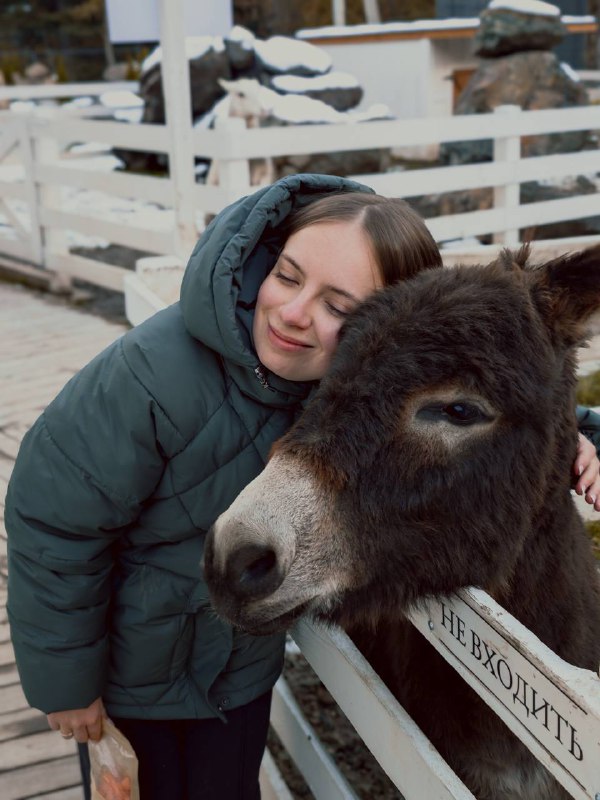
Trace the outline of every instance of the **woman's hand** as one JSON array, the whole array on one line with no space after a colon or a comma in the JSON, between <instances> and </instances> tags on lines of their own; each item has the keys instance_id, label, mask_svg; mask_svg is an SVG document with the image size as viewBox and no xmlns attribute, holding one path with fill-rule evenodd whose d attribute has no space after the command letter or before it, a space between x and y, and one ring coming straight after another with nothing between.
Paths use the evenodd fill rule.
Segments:
<instances>
[{"instance_id":1,"label":"woman's hand","mask_svg":"<svg viewBox=\"0 0 600 800\"><path fill-rule=\"evenodd\" d=\"M98 741L102 734L102 719L107 717L101 697L84 709L78 709L55 712L47 715L48 724L52 730L59 731L65 739L75 738L78 743L85 743L89 740Z\"/></svg>"},{"instance_id":2,"label":"woman's hand","mask_svg":"<svg viewBox=\"0 0 600 800\"><path fill-rule=\"evenodd\" d=\"M585 496L586 502L593 506L596 511L600 511L600 461L597 455L595 446L580 432L578 438L577 456L574 463L573 470L576 476L575 491L580 495Z\"/></svg>"}]
</instances>

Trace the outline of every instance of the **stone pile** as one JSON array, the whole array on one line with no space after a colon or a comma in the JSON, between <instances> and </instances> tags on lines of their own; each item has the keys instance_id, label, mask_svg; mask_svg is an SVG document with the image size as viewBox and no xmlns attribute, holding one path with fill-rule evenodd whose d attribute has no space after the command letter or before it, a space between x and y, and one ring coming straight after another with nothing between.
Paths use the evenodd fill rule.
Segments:
<instances>
[{"instance_id":1,"label":"stone pile","mask_svg":"<svg viewBox=\"0 0 600 800\"><path fill-rule=\"evenodd\" d=\"M303 123L316 125L331 121L341 121L340 115L351 111L362 101L363 91L355 77L350 74L332 71L331 57L318 47L289 37L277 36L262 40L237 25L227 37L196 37L185 40L189 64L193 122L197 125L210 125L217 108L226 95L220 81L248 78L258 81L265 88L289 101L278 107L290 110L294 104L293 115L278 113L277 103L260 124L271 126ZM357 151L346 153L277 159L276 166L279 175L306 170L344 175L374 171L387 161L388 151ZM142 66L139 91L144 103L142 122L160 124L166 120L161 75L162 54L160 46L146 60ZM160 170L166 167L166 156L117 149L116 153L130 169ZM388 116L387 109L375 116ZM298 98L298 103L292 103L291 97ZM314 136L318 142L318 129Z\"/></svg>"},{"instance_id":2,"label":"stone pile","mask_svg":"<svg viewBox=\"0 0 600 800\"><path fill-rule=\"evenodd\" d=\"M487 113L504 104L515 104L526 110L569 107L588 104L587 92L571 68L561 62L552 50L565 37L566 29L561 20L559 8L539 0L493 0L480 16L480 25L474 41L476 54L481 57L481 62L457 101L455 114ZM522 143L522 153L526 156L549 154L583 149L590 144L588 135L585 131L525 138ZM492 156L492 142L479 141L475 142L446 144L442 149L443 161L454 164L490 160Z\"/></svg>"},{"instance_id":3,"label":"stone pile","mask_svg":"<svg viewBox=\"0 0 600 800\"><path fill-rule=\"evenodd\" d=\"M552 50L562 39L566 33L558 7L536 0L493 0L480 16L481 23L474 41L475 51L481 58L480 64L458 99L455 114L489 113L500 105L515 104L526 110L570 107L589 104L588 94L577 75L567 64L561 63ZM457 192L447 195L415 198L415 206L426 216L464 212L490 208L494 202L491 188L474 191ZM559 181L549 176L549 181L521 183L520 200L522 204L598 192L594 180L586 176L576 176ZM526 157L597 148L595 137L589 132L576 131L563 133L522 137L521 154ZM493 146L491 141L445 143L440 150L441 161L451 164L464 164L492 159ZM600 233L600 218L594 217L578 221L542 226L526 233L534 238L549 238Z\"/></svg>"}]
</instances>

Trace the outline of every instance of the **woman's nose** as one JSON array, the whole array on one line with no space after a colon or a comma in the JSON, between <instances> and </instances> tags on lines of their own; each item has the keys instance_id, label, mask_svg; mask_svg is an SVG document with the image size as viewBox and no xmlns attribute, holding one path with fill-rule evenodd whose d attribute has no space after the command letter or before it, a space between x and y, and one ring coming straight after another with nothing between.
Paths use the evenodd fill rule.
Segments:
<instances>
[{"instance_id":1,"label":"woman's nose","mask_svg":"<svg viewBox=\"0 0 600 800\"><path fill-rule=\"evenodd\" d=\"M283 322L294 327L305 328L309 327L311 323L311 319L308 305L303 298L298 297L293 300L282 305L280 309L280 316Z\"/></svg>"}]
</instances>

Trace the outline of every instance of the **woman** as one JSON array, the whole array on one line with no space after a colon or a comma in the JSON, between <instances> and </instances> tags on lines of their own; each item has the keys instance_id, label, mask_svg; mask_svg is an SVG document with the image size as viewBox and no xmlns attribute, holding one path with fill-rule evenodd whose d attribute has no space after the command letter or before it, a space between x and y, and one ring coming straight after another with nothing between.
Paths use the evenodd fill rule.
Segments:
<instances>
[{"instance_id":1,"label":"woman","mask_svg":"<svg viewBox=\"0 0 600 800\"><path fill-rule=\"evenodd\" d=\"M17 662L28 702L47 713L51 728L82 743L99 737L105 709L133 744L139 758L141 798L259 798L258 771L267 732L271 689L283 665L283 636L256 638L231 629L213 615L200 571L204 531L262 469L272 444L289 428L311 388L327 371L345 315L374 290L441 263L439 253L422 220L403 202L379 197L363 186L337 177L299 175L284 179L227 208L213 221L193 252L182 286L181 301L124 336L85 367L49 406L23 441L7 497L6 524L9 535L9 614ZM577 458L576 469L583 467L578 486L598 495L598 464L591 445Z\"/></svg>"}]
</instances>

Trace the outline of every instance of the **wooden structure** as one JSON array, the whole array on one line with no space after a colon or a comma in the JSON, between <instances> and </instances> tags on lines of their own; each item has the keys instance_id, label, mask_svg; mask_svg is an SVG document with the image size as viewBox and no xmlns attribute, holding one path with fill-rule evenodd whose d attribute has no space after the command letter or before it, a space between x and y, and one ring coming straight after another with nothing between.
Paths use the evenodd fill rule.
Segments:
<instances>
[{"instance_id":1,"label":"wooden structure","mask_svg":"<svg viewBox=\"0 0 600 800\"><path fill-rule=\"evenodd\" d=\"M21 438L47 404L76 372L100 350L125 331L126 327L69 308L64 301L34 294L19 287L0 283L0 510L2 517L0 524L0 799L9 800L38 797L42 794L50 800L80 800L82 794L76 746L49 729L44 715L28 706L20 686L9 636L6 612L6 535L3 522L4 496Z\"/></svg>"},{"instance_id":2,"label":"wooden structure","mask_svg":"<svg viewBox=\"0 0 600 800\"><path fill-rule=\"evenodd\" d=\"M0 253L17 261L39 266L64 276L78 278L122 292L125 270L68 252L66 230L161 255L175 255L185 262L202 227L202 213L216 213L229 203L257 189L250 185L249 159L318 152L335 152L376 148L398 148L490 138L495 143L493 162L353 176L385 195L403 197L494 187L494 206L489 209L434 217L425 220L435 239L442 243L491 233L504 244L515 244L519 230L554 222L600 215L600 192L520 205L519 186L525 182L600 172L600 150L521 158L520 138L553 132L600 129L600 106L525 111L513 106L500 107L495 113L435 118L323 125L293 125L283 128L245 129L241 120L229 119L217 130L192 129L189 123L169 126L137 124L84 118L59 111L26 116L0 111L0 213L8 223L0 232ZM169 178L115 172L99 173L78 164L78 158L64 151L68 144L100 141L111 146L168 154L172 166ZM119 198L135 198L154 210L166 208L163 225L108 220L80 205L65 207L65 194L77 190L83 194L94 191ZM194 157L218 158L222 164L219 187L196 184L193 179ZM12 174L6 178L1 164L5 163ZM183 92L171 90L171 95L183 96Z\"/></svg>"}]
</instances>

